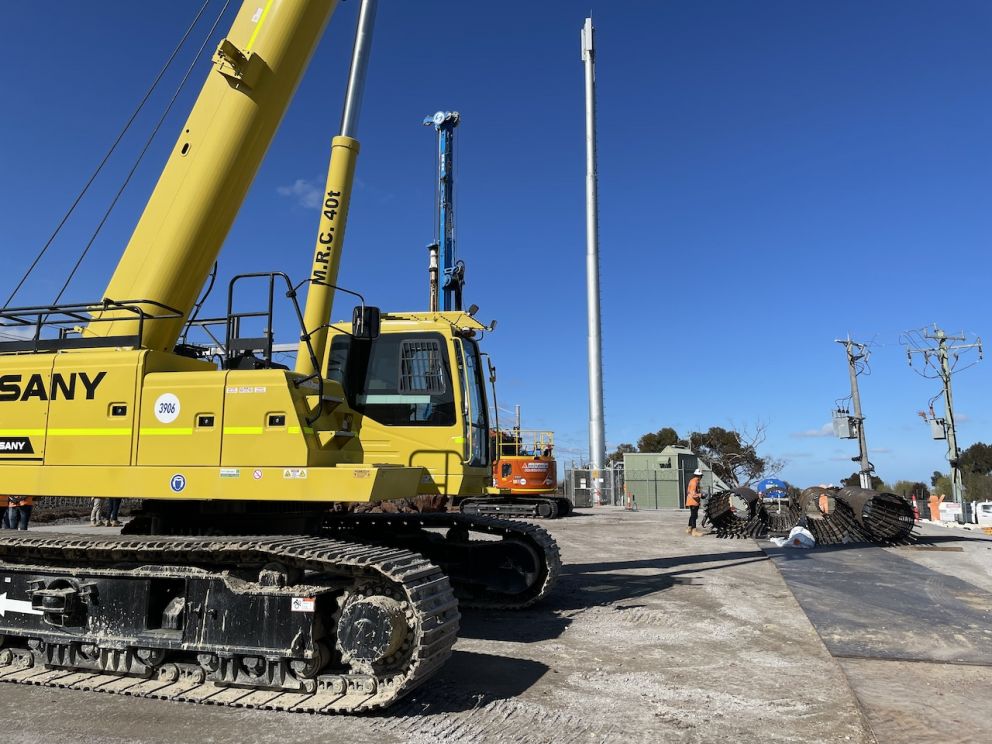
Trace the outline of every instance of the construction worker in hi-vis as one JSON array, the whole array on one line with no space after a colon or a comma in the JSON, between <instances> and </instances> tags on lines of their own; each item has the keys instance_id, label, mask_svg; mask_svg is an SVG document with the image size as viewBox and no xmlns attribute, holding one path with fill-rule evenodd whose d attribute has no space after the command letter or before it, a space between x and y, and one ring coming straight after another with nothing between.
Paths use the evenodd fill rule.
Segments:
<instances>
[{"instance_id":1,"label":"construction worker in hi-vis","mask_svg":"<svg viewBox=\"0 0 992 744\"><path fill-rule=\"evenodd\" d=\"M703 533L697 529L697 522L698 514L702 493L701 484L703 472L700 468L696 468L687 486L686 499L686 506L690 512L689 520L686 533L693 536L701 536Z\"/></svg>"}]
</instances>

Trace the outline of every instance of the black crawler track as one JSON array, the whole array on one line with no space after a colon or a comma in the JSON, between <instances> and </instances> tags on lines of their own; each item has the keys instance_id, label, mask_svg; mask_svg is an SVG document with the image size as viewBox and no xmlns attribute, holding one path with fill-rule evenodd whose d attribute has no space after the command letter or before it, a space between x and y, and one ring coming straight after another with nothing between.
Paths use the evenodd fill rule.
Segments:
<instances>
[{"instance_id":1,"label":"black crawler track","mask_svg":"<svg viewBox=\"0 0 992 744\"><path fill-rule=\"evenodd\" d=\"M567 517L572 512L572 504L568 499L560 497L519 496L510 498L492 497L476 497L465 499L459 504L462 513L475 516L486 515L504 518L524 517L542 519L553 519Z\"/></svg>"},{"instance_id":2,"label":"black crawler track","mask_svg":"<svg viewBox=\"0 0 992 744\"><path fill-rule=\"evenodd\" d=\"M191 519L189 507L180 502L147 501L140 513L123 529L126 534L144 534L200 536L218 534L307 534L409 550L420 553L440 567L448 577L462 606L492 609L516 609L529 606L541 600L552 588L560 571L560 557L556 542L543 528L527 523L486 516L444 512L402 512L350 511L343 505L327 510L326 505L286 504L281 511L252 510L255 504L247 503L242 511L201 512Z\"/></svg>"},{"instance_id":3,"label":"black crawler track","mask_svg":"<svg viewBox=\"0 0 992 744\"><path fill-rule=\"evenodd\" d=\"M552 588L560 572L561 563L558 545L544 528L524 522L455 513L415 513L411 514L355 513L329 513L324 520L324 534L351 541L400 547L420 553L441 567L449 577L462 607L508 610L528 607L543 599ZM522 560L531 565L518 565L513 557L503 561L511 563L510 570L520 574L520 581L526 581L526 586L514 586L512 592L486 585L475 572L494 567L491 561L469 559L473 549L491 547L498 550L498 544L508 542L523 549ZM471 539L486 536L488 540Z\"/></svg>"},{"instance_id":4,"label":"black crawler track","mask_svg":"<svg viewBox=\"0 0 992 744\"><path fill-rule=\"evenodd\" d=\"M388 586L395 596L403 600L410 642L400 661L384 672L360 665L339 665L334 671L296 680L298 689L220 683L196 664L176 663L167 651L158 663L145 665L140 676L121 674L100 660L67 667L54 666L36 637L30 644L30 630L20 636L1 624L0 681L87 690L189 702L315 713L354 713L384 708L431 677L447 658L457 635L459 612L451 587L441 570L421 556L395 548L351 543L319 537L86 537L68 534L8 533L0 536L0 574L37 569L75 571L79 576L110 566L197 566L219 571L238 565L274 562L303 571L338 577L349 592L361 595L363 588ZM82 642L100 643L100 637L88 638L80 628L75 648ZM131 652L119 649L100 658L120 657ZM49 640L48 646L62 646L62 640ZM49 635L56 636L61 629L53 629Z\"/></svg>"}]
</instances>

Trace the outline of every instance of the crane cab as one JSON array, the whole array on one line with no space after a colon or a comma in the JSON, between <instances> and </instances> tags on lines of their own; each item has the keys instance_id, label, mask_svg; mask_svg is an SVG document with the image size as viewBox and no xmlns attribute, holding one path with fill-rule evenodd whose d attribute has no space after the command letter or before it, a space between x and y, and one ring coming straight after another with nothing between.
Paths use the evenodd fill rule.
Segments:
<instances>
[{"instance_id":1,"label":"crane cab","mask_svg":"<svg viewBox=\"0 0 992 744\"><path fill-rule=\"evenodd\" d=\"M348 406L361 416L361 441L354 444L362 448L364 462L424 468L418 495L455 497L484 494L490 481L489 415L479 348L474 336L486 327L463 312L383 313L377 339L361 339L352 335L348 326L333 325L329 334L326 373L328 381L342 387Z\"/></svg>"}]
</instances>

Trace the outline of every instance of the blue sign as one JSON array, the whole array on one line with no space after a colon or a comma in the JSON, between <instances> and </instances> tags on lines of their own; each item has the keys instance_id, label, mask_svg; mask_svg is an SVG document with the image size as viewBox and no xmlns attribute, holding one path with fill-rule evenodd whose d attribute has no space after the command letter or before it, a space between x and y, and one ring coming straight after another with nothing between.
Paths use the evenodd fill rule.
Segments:
<instances>
[{"instance_id":1,"label":"blue sign","mask_svg":"<svg viewBox=\"0 0 992 744\"><path fill-rule=\"evenodd\" d=\"M788 499L787 490L788 486L784 481L773 478L766 478L755 484L754 490L766 500Z\"/></svg>"},{"instance_id":2,"label":"blue sign","mask_svg":"<svg viewBox=\"0 0 992 744\"><path fill-rule=\"evenodd\" d=\"M175 474L170 481L170 487L173 492L178 493L182 492L185 488L187 482L185 477L181 474Z\"/></svg>"}]
</instances>

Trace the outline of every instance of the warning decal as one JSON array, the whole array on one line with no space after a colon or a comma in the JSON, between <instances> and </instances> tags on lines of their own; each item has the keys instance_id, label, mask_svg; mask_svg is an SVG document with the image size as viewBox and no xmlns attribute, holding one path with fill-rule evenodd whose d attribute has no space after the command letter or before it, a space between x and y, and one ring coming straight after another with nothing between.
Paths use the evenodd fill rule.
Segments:
<instances>
[{"instance_id":1,"label":"warning decal","mask_svg":"<svg viewBox=\"0 0 992 744\"><path fill-rule=\"evenodd\" d=\"M313 613L315 609L315 598L311 597L295 597L291 599L291 612L302 612Z\"/></svg>"}]
</instances>

